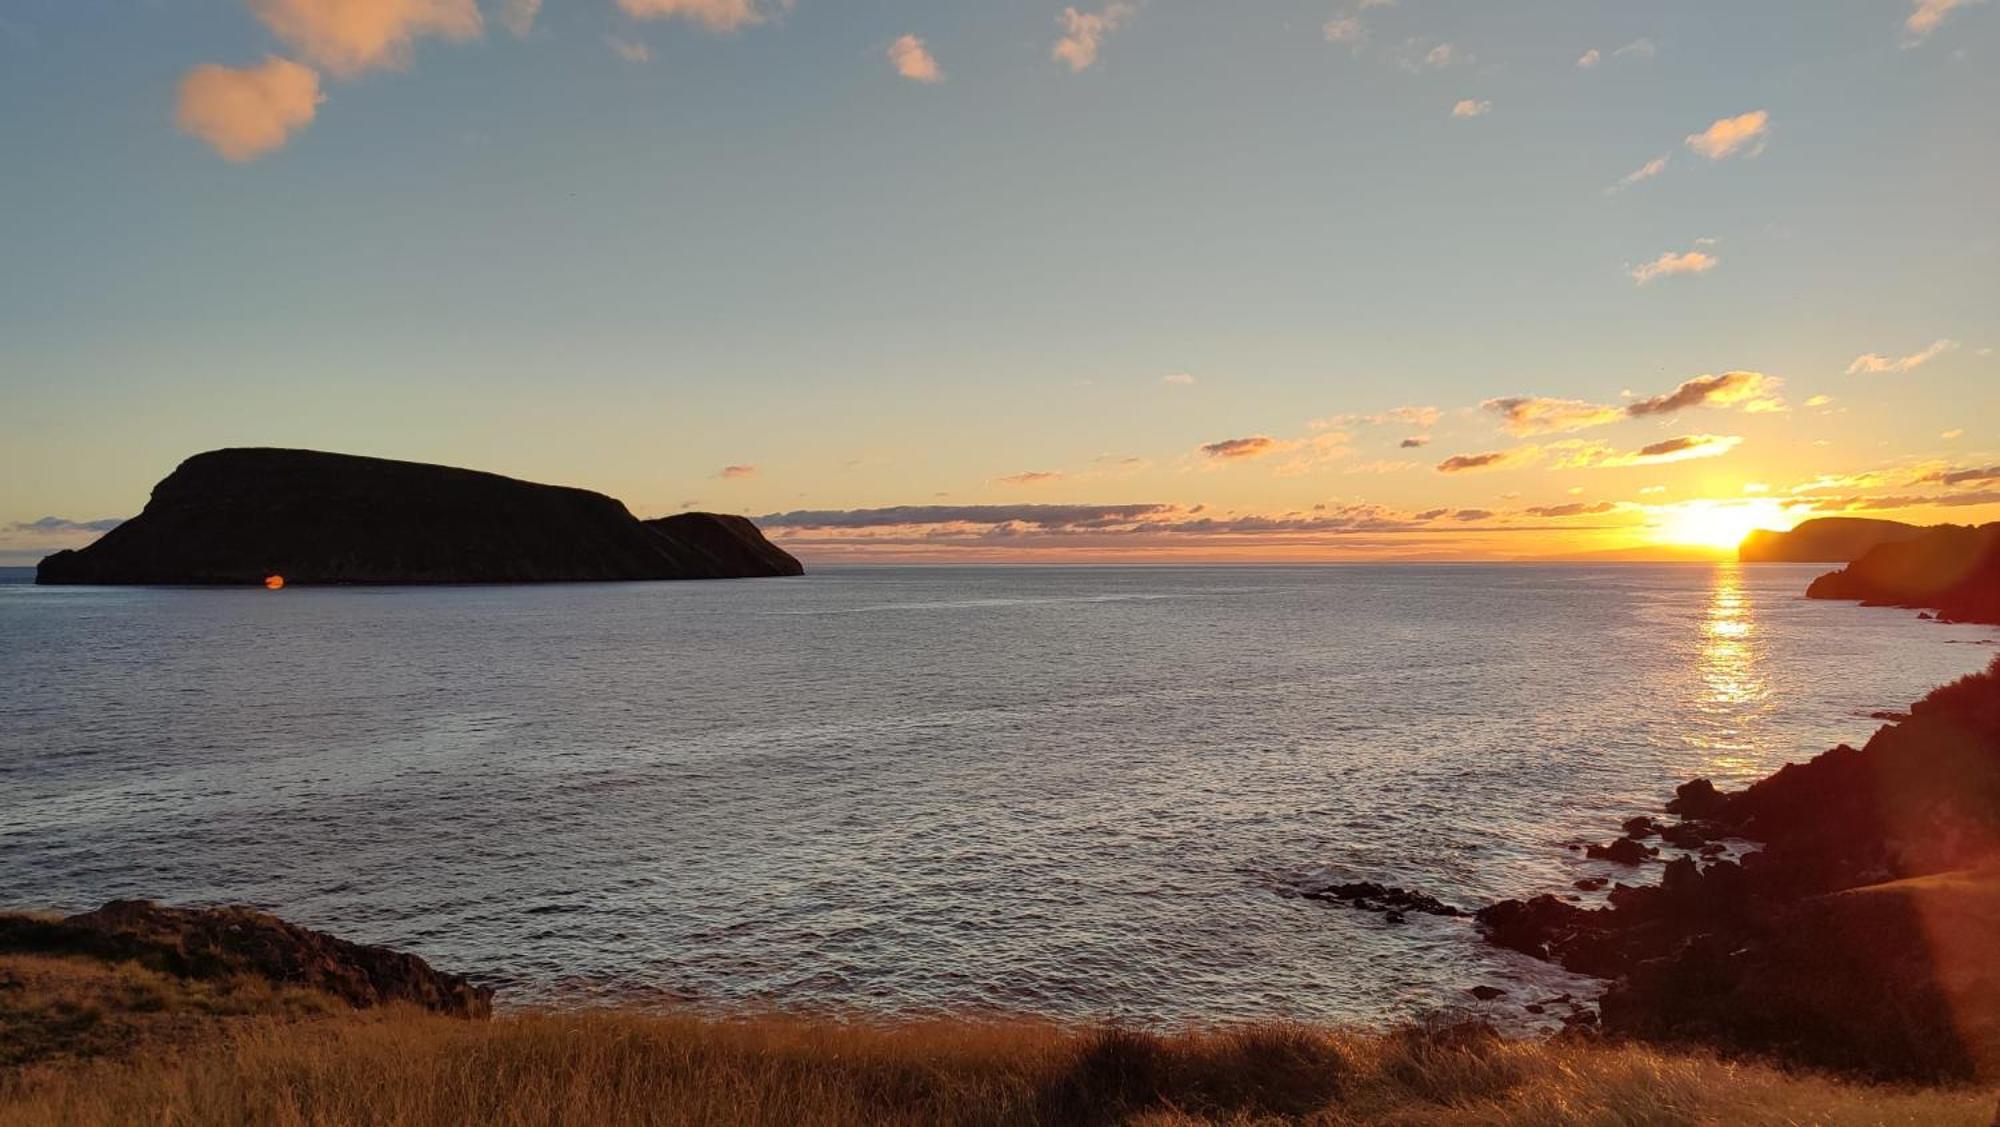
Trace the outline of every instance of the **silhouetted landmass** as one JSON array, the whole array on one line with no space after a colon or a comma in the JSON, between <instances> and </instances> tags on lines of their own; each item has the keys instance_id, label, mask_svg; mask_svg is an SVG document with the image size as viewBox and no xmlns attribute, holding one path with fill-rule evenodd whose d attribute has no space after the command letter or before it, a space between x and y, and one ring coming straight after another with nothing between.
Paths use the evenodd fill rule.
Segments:
<instances>
[{"instance_id":1,"label":"silhouetted landmass","mask_svg":"<svg viewBox=\"0 0 2000 1127\"><path fill-rule=\"evenodd\" d=\"M1944 620L2000 624L2000 522L1975 527L1947 525L1925 530L1921 536L1904 542L1883 544L1838 571L1819 577L1808 587L1808 597L1826 599L1856 599L1868 604L1931 609Z\"/></svg>"},{"instance_id":2,"label":"silhouetted landmass","mask_svg":"<svg viewBox=\"0 0 2000 1127\"><path fill-rule=\"evenodd\" d=\"M1757 529L1749 533L1738 547L1738 558L1745 562L1801 562L1846 563L1856 560L1878 545L1909 540L1924 534L1924 528L1902 522L1868 518L1830 517L1807 520L1787 532Z\"/></svg>"},{"instance_id":3,"label":"silhouetted landmass","mask_svg":"<svg viewBox=\"0 0 2000 1127\"><path fill-rule=\"evenodd\" d=\"M274 574L293 584L501 583L739 578L802 574L802 566L741 517L694 513L640 522L616 499L586 490L532 483L464 469L304 450L225 449L192 456L156 486L144 511L81 550L62 551L41 561L36 581L46 584L255 584Z\"/></svg>"},{"instance_id":4,"label":"silhouetted landmass","mask_svg":"<svg viewBox=\"0 0 2000 1127\"><path fill-rule=\"evenodd\" d=\"M1613 1034L1699 1044L1879 1077L1937 1079L2000 1075L2000 663L1933 692L1858 749L1843 745L1730 794L1701 779L1683 785L1667 808L1683 820L1667 827L1643 818L1627 824L1628 841L1656 836L1685 854L1666 862L1659 886L1613 888L1607 908L1587 909L1553 895L1498 903L1476 914L1490 941L1614 981L1600 1004L1603 1027ZM1724 839L1761 843L1739 863L1713 857Z\"/></svg>"}]
</instances>

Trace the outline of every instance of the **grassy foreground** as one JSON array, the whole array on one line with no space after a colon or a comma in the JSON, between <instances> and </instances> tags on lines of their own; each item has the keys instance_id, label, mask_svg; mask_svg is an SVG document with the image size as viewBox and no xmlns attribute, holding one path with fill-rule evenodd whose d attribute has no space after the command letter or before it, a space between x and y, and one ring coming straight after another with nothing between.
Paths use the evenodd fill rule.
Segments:
<instances>
[{"instance_id":1,"label":"grassy foreground","mask_svg":"<svg viewBox=\"0 0 2000 1127\"><path fill-rule=\"evenodd\" d=\"M606 1011L511 1015L480 1023L394 1006L360 1012L260 982L192 983L129 965L18 957L0 961L0 1040L13 1055L0 1061L0 1124L784 1124L1175 1124L1272 1122L1454 1124L1989 1124L1995 1099L1987 1090L1873 1088L1641 1047L1570 1039L1516 1043L1472 1027L1440 1027L1377 1035L1281 1025L1162 1036L1113 1030L1070 1030L1031 1022L862 1025L777 1017L727 1021Z\"/></svg>"}]
</instances>

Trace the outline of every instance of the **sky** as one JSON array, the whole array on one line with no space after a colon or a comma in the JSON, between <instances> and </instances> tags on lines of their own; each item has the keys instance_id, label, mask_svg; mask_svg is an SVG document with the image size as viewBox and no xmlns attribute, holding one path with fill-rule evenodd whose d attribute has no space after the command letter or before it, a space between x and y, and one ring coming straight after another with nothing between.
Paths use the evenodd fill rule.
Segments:
<instances>
[{"instance_id":1,"label":"sky","mask_svg":"<svg viewBox=\"0 0 2000 1127\"><path fill-rule=\"evenodd\" d=\"M928 0L10 0L0 23L0 564L27 564L140 511L153 484L191 453L226 446L293 446L460 465L609 492L645 518L690 509L748 513L810 563L1662 558L1723 545L1746 529L1841 513L1960 524L2000 517L2000 4L1963 0L1636 3L1407 0L1043 2Z\"/></svg>"}]
</instances>

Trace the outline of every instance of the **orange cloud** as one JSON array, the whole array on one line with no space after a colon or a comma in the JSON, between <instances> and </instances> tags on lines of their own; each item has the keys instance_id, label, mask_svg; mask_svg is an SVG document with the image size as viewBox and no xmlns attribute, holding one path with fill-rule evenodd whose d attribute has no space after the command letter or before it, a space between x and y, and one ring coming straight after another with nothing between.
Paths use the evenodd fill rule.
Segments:
<instances>
[{"instance_id":1,"label":"orange cloud","mask_svg":"<svg viewBox=\"0 0 2000 1127\"><path fill-rule=\"evenodd\" d=\"M889 46L887 53L893 67L900 76L921 83L935 83L943 81L944 73L922 39L912 34L906 34L897 39Z\"/></svg>"},{"instance_id":2,"label":"orange cloud","mask_svg":"<svg viewBox=\"0 0 2000 1127\"><path fill-rule=\"evenodd\" d=\"M1137 12L1133 4L1113 1L1096 13L1081 12L1076 7L1068 7L1057 18L1065 33L1052 48L1051 57L1068 65L1073 72L1081 72L1096 62L1103 37L1120 27Z\"/></svg>"},{"instance_id":3,"label":"orange cloud","mask_svg":"<svg viewBox=\"0 0 2000 1127\"><path fill-rule=\"evenodd\" d=\"M1641 265L1630 271L1630 275L1638 285L1644 285L1658 278L1686 274L1704 274L1718 264L1719 259L1702 251L1691 250L1683 253L1664 252L1655 260Z\"/></svg>"},{"instance_id":4,"label":"orange cloud","mask_svg":"<svg viewBox=\"0 0 2000 1127\"><path fill-rule=\"evenodd\" d=\"M429 34L459 40L480 36L483 22L474 0L249 0L250 11L277 37L338 78L379 67L407 66L414 40Z\"/></svg>"},{"instance_id":5,"label":"orange cloud","mask_svg":"<svg viewBox=\"0 0 2000 1127\"><path fill-rule=\"evenodd\" d=\"M1455 104L1451 112L1451 117L1461 119L1472 118L1483 116L1491 111L1492 105L1491 100L1484 100L1462 99Z\"/></svg>"},{"instance_id":6,"label":"orange cloud","mask_svg":"<svg viewBox=\"0 0 2000 1127\"><path fill-rule=\"evenodd\" d=\"M754 0L618 0L618 7L632 19L654 19L681 18L697 24L710 32L726 33L761 24L771 18L771 13ZM781 9L789 9L788 1L780 5Z\"/></svg>"},{"instance_id":7,"label":"orange cloud","mask_svg":"<svg viewBox=\"0 0 2000 1127\"><path fill-rule=\"evenodd\" d=\"M1748 154L1753 156L1761 151L1768 138L1769 115L1767 111L1757 110L1734 117L1717 120L1702 132L1688 136L1685 141L1689 149L1712 160L1721 160L1749 146Z\"/></svg>"},{"instance_id":8,"label":"orange cloud","mask_svg":"<svg viewBox=\"0 0 2000 1127\"><path fill-rule=\"evenodd\" d=\"M318 75L311 68L273 55L255 67L236 69L210 64L195 67L181 80L175 122L181 130L204 141L228 161L247 162L283 146L291 134L312 122L322 98Z\"/></svg>"},{"instance_id":9,"label":"orange cloud","mask_svg":"<svg viewBox=\"0 0 2000 1127\"><path fill-rule=\"evenodd\" d=\"M1669 155L1664 154L1649 161L1621 178L1619 182L1606 192L1615 193L1659 175L1669 163Z\"/></svg>"},{"instance_id":10,"label":"orange cloud","mask_svg":"<svg viewBox=\"0 0 2000 1127\"><path fill-rule=\"evenodd\" d=\"M1028 471L997 478L997 483L1018 486L1045 484L1061 480L1065 475L1058 471Z\"/></svg>"},{"instance_id":11,"label":"orange cloud","mask_svg":"<svg viewBox=\"0 0 2000 1127\"><path fill-rule=\"evenodd\" d=\"M1436 468L1438 472L1451 473L1512 468L1529 464L1541 458L1541 450L1533 445L1509 450L1467 455L1455 455L1439 463Z\"/></svg>"},{"instance_id":12,"label":"orange cloud","mask_svg":"<svg viewBox=\"0 0 2000 1127\"><path fill-rule=\"evenodd\" d=\"M1657 465L1720 456L1728 453L1743 442L1740 436L1698 434L1675 437L1647 445L1636 451L1624 452L1615 450L1601 443L1584 443L1579 440L1570 440L1575 444L1561 448L1555 468L1614 468Z\"/></svg>"},{"instance_id":13,"label":"orange cloud","mask_svg":"<svg viewBox=\"0 0 2000 1127\"><path fill-rule=\"evenodd\" d=\"M1905 21L1905 46L1913 46L1928 38L1952 10L1980 0L1913 0L1913 9Z\"/></svg>"},{"instance_id":14,"label":"orange cloud","mask_svg":"<svg viewBox=\"0 0 2000 1127\"><path fill-rule=\"evenodd\" d=\"M1939 355L1956 347L1956 341L1940 338L1919 352L1893 359L1876 353L1869 353L1856 357L1847 368L1847 374L1902 374L1913 370Z\"/></svg>"},{"instance_id":15,"label":"orange cloud","mask_svg":"<svg viewBox=\"0 0 2000 1127\"><path fill-rule=\"evenodd\" d=\"M1212 458L1223 460L1248 459L1260 457L1279 449L1281 444L1264 434L1245 437L1222 440L1205 444L1199 448L1202 453Z\"/></svg>"},{"instance_id":16,"label":"orange cloud","mask_svg":"<svg viewBox=\"0 0 2000 1127\"><path fill-rule=\"evenodd\" d=\"M752 478L758 476L760 471L756 465L750 464L734 464L723 467L717 474L719 478L727 480L735 480Z\"/></svg>"},{"instance_id":17,"label":"orange cloud","mask_svg":"<svg viewBox=\"0 0 2000 1127\"><path fill-rule=\"evenodd\" d=\"M1733 371L1715 375L1704 375L1684 381L1672 392L1631 403L1624 409L1627 416L1638 417L1669 414L1683 409L1705 405L1740 405L1752 413L1780 409L1783 403L1774 396L1779 381L1755 371Z\"/></svg>"},{"instance_id":18,"label":"orange cloud","mask_svg":"<svg viewBox=\"0 0 2000 1127\"><path fill-rule=\"evenodd\" d=\"M1502 416L1502 427L1509 433L1521 436L1566 432L1593 427L1616 421L1625 415L1619 407L1594 404L1578 400L1538 397L1507 397L1486 400L1481 407Z\"/></svg>"}]
</instances>

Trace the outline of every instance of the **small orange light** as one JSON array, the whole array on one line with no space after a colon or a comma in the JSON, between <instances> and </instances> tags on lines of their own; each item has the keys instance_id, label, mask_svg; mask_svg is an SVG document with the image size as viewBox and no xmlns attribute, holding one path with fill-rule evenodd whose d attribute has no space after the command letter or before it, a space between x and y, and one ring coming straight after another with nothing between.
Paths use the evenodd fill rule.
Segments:
<instances>
[{"instance_id":1,"label":"small orange light","mask_svg":"<svg viewBox=\"0 0 2000 1127\"><path fill-rule=\"evenodd\" d=\"M274 590L278 590L284 587L285 581L282 575L273 574L268 576L264 580L264 584L267 589Z\"/></svg>"}]
</instances>

